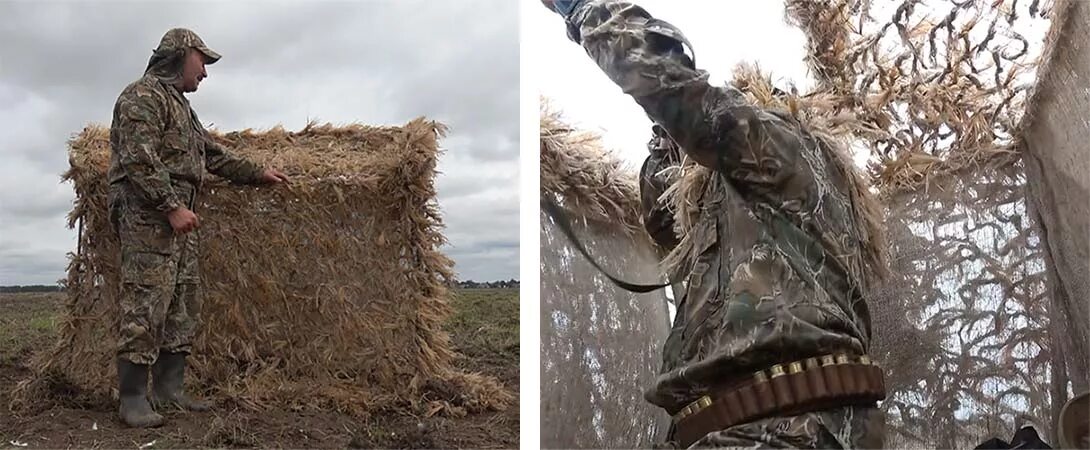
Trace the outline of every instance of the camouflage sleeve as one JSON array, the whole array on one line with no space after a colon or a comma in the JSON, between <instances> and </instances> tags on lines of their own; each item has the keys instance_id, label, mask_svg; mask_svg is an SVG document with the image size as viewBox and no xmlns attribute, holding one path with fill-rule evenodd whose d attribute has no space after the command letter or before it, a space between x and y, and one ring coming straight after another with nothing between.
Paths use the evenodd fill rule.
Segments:
<instances>
[{"instance_id":1,"label":"camouflage sleeve","mask_svg":"<svg viewBox=\"0 0 1090 450\"><path fill-rule=\"evenodd\" d=\"M790 177L799 159L801 142L792 124L747 103L736 89L710 85L707 72L695 68L694 60L684 53L685 38L677 28L652 16L644 9L629 2L614 0L591 0L581 3L569 18L569 36L580 44L606 75L645 110L651 120L663 127L674 141L696 162L725 174L735 181L772 188L780 185Z\"/></svg>"},{"instance_id":2,"label":"camouflage sleeve","mask_svg":"<svg viewBox=\"0 0 1090 450\"><path fill-rule=\"evenodd\" d=\"M135 93L124 97L119 101L117 115L118 120L115 126L119 128L118 157L119 164L131 184L147 203L162 212L168 212L183 205L172 188L169 171L160 158L159 151L162 139L160 109L153 95L142 95Z\"/></svg>"},{"instance_id":3,"label":"camouflage sleeve","mask_svg":"<svg viewBox=\"0 0 1090 450\"><path fill-rule=\"evenodd\" d=\"M214 141L210 134L204 131L206 167L208 171L216 175L236 183L249 184L257 183L264 169L257 164L245 159L233 155L222 146Z\"/></svg>"},{"instance_id":4,"label":"camouflage sleeve","mask_svg":"<svg viewBox=\"0 0 1090 450\"><path fill-rule=\"evenodd\" d=\"M650 154L641 168L639 180L642 215L645 230L657 245L667 251L673 250L677 245L679 240L673 228L674 222L671 212L668 208L660 199L668 184L660 173L672 164L675 156L670 151L671 147L662 145L662 139L656 138L649 143Z\"/></svg>"}]
</instances>

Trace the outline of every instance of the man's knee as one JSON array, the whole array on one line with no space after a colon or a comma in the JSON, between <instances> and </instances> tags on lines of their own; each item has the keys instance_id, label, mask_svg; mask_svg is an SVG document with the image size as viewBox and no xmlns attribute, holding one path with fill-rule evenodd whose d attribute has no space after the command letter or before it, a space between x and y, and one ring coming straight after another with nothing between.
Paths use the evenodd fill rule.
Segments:
<instances>
[{"instance_id":1,"label":"man's knee","mask_svg":"<svg viewBox=\"0 0 1090 450\"><path fill-rule=\"evenodd\" d=\"M191 343L199 329L201 308L201 292L200 285L196 283L178 283L176 287L176 296L170 310L164 329L163 348L173 353L189 353Z\"/></svg>"},{"instance_id":2,"label":"man's knee","mask_svg":"<svg viewBox=\"0 0 1090 450\"><path fill-rule=\"evenodd\" d=\"M125 308L122 313L120 335L118 341L118 356L137 364L155 364L161 338L159 330L162 326L162 319L155 314L156 305L148 305L135 302L137 307Z\"/></svg>"},{"instance_id":3,"label":"man's knee","mask_svg":"<svg viewBox=\"0 0 1090 450\"><path fill-rule=\"evenodd\" d=\"M123 284L120 306L121 314L118 348L118 356L138 364L153 364L162 338L161 331L166 320L166 312L172 293L162 285L149 285L130 283Z\"/></svg>"}]
</instances>

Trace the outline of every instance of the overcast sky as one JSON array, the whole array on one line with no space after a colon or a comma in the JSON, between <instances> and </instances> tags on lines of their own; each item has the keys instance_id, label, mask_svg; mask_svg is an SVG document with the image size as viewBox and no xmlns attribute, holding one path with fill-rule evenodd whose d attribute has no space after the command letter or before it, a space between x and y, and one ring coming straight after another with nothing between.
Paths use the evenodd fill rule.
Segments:
<instances>
[{"instance_id":1,"label":"overcast sky","mask_svg":"<svg viewBox=\"0 0 1090 450\"><path fill-rule=\"evenodd\" d=\"M250 127L262 129L281 124L294 131L311 119L340 124L354 122L377 125L399 125L421 115L447 123L452 131L444 141L437 187L451 245L444 250L454 259L461 279L488 280L518 278L518 44L517 3L509 0L399 1L233 2L0 2L0 220L0 284L51 284L65 276L66 252L75 250L75 233L64 226L74 197L71 185L59 183L67 164L65 141L91 121L108 125L115 99L124 86L141 76L152 50L167 29L178 26L192 28L224 59L208 67L209 77L189 99L202 120L225 132Z\"/></svg>"},{"instance_id":2,"label":"overcast sky","mask_svg":"<svg viewBox=\"0 0 1090 450\"><path fill-rule=\"evenodd\" d=\"M697 67L710 72L711 82L720 84L731 78L734 67L742 61L758 62L763 69L770 71L777 86L786 87L793 81L802 92L811 86L804 60L806 44L803 31L785 24L783 2L766 0L637 0L649 13L678 27L693 45ZM567 38L562 20L535 1L529 1L526 6L532 9L523 26L535 54L533 58L539 92L553 101L570 121L602 133L607 146L617 151L637 169L645 157L651 124L640 107L605 76L580 46Z\"/></svg>"},{"instance_id":3,"label":"overcast sky","mask_svg":"<svg viewBox=\"0 0 1090 450\"><path fill-rule=\"evenodd\" d=\"M807 43L803 31L786 23L783 0L633 0L651 14L678 27L693 45L698 68L708 71L712 83L721 84L731 79L734 68L741 62L757 63L766 72L770 72L775 85L784 89L794 83L802 93L812 89L813 82L805 62ZM529 10L522 26L534 54L532 59L535 69L537 92L551 99L571 122L601 133L607 146L616 151L637 170L646 156L646 143L650 135L650 122L640 107L605 76L580 46L567 38L562 20L541 5L539 0L524 0ZM1046 20L1027 20L1029 2L1018 2L1021 19L1016 30L1031 42L1030 55L1036 55L1048 27ZM943 2L924 4L921 11L929 11L935 22L943 19L951 6ZM871 14L885 22L899 2L875 4ZM987 32L988 20L981 20L974 30L974 40ZM856 154L856 163L864 164L867 154ZM991 56L984 52L980 57L986 67ZM1027 73L1022 79L1032 82L1032 73Z\"/></svg>"}]
</instances>

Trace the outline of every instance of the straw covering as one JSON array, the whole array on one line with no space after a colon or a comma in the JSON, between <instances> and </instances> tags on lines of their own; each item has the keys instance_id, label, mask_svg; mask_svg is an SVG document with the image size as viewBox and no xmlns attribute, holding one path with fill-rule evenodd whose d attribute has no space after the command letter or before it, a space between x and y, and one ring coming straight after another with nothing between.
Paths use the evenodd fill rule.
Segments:
<instances>
[{"instance_id":1,"label":"straw covering","mask_svg":"<svg viewBox=\"0 0 1090 450\"><path fill-rule=\"evenodd\" d=\"M643 389L653 383L661 360L661 348L669 330L669 318L662 291L638 295L618 288L582 257L549 216L541 213L541 444L543 448L619 448L648 447L663 436L670 421L664 411L643 400ZM566 125L560 114L543 103L540 125L541 194L562 203L578 238L606 269L631 282L661 282L657 252L640 223L638 190L635 170L603 147L597 135Z\"/></svg>"},{"instance_id":2,"label":"straw covering","mask_svg":"<svg viewBox=\"0 0 1090 450\"><path fill-rule=\"evenodd\" d=\"M512 399L493 378L458 372L452 365L453 352L441 325L449 313L446 284L452 275L452 261L437 250L445 241L433 183L443 125L420 118L399 127L310 125L294 133L278 127L265 132L243 131L215 135L215 139L228 148L259 163L277 167L292 176L293 184L274 187L235 186L216 179L208 179L194 211L201 217L201 273L204 289L203 326L194 348L192 385L217 400L228 400L248 408L283 407L332 409L357 414L393 408L432 414L454 414L505 407ZM74 183L77 199L68 224L80 229L79 251L71 257L67 281L68 309L56 347L35 358L35 377L20 384L13 406L23 406L43 393L62 390L77 402L104 402L114 385L114 358L118 312L118 243L107 219L105 173L109 152L108 129L91 126L70 141L70 169L63 178Z\"/></svg>"},{"instance_id":3,"label":"straw covering","mask_svg":"<svg viewBox=\"0 0 1090 450\"><path fill-rule=\"evenodd\" d=\"M1017 158L1017 135L1030 93L1041 46L1030 39L1046 26L1054 11L1050 1L955 1L925 2L918 0L879 2L871 0L785 0L788 19L804 31L809 41L807 62L818 83L814 93L829 96L825 108L830 114L849 115L860 123L854 134L863 140L871 155L871 174L877 186L886 194L923 187L930 177L988 164L1001 165Z\"/></svg>"},{"instance_id":4,"label":"straw covering","mask_svg":"<svg viewBox=\"0 0 1090 450\"><path fill-rule=\"evenodd\" d=\"M541 99L540 134L541 195L549 195L563 200L564 207L579 217L600 224L629 235L642 236L643 225L640 219L638 185L632 167L628 167L616 156L604 149L600 137L592 133L576 129L563 122L558 111L551 108L549 100Z\"/></svg>"}]
</instances>

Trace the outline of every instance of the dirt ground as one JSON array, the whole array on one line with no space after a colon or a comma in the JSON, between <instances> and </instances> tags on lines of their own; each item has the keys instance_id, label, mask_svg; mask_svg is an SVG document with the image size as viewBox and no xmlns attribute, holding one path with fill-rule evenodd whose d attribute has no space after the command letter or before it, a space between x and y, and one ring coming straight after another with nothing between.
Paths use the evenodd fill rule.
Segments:
<instances>
[{"instance_id":1,"label":"dirt ground","mask_svg":"<svg viewBox=\"0 0 1090 450\"><path fill-rule=\"evenodd\" d=\"M138 448L142 449L210 447L225 448L265 447L298 448L513 448L518 446L519 406L517 400L507 411L472 415L462 418L420 418L409 416L374 417L367 421L332 412L267 411L259 413L219 408L209 413L167 413L167 426L151 430L126 429L117 419L115 404L89 405L83 408L56 407L28 417L8 411L11 387L30 375L27 363L31 354L52 344L55 337L56 322L63 308L64 293L22 294L0 294L0 448ZM496 376L517 398L519 388L518 291L514 289L458 290L453 299L455 313L446 326L461 356L457 362L460 368Z\"/></svg>"}]
</instances>

